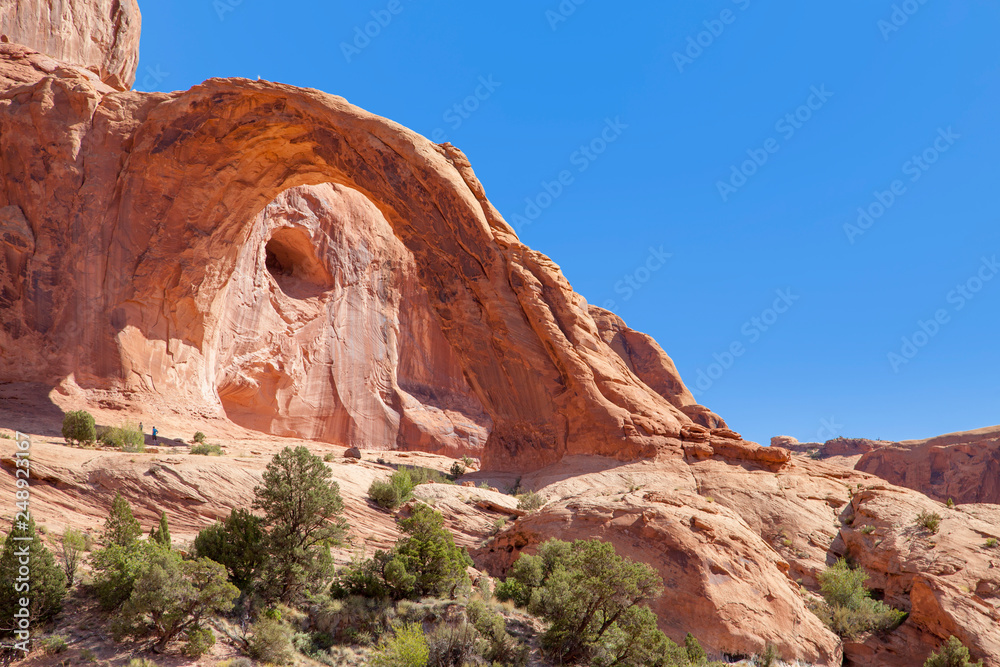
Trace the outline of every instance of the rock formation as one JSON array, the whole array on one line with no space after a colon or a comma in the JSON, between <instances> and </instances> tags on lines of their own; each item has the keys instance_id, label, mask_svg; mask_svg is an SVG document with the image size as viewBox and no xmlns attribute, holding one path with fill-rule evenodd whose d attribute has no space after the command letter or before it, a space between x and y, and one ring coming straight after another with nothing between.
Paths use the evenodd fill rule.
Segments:
<instances>
[{"instance_id":1,"label":"rock formation","mask_svg":"<svg viewBox=\"0 0 1000 667\"><path fill-rule=\"evenodd\" d=\"M951 499L956 503L985 503L1000 504L1000 427L990 427L972 431L949 434L928 439L888 443L861 456L856 465L856 469L876 475L894 484L917 490L941 502Z\"/></svg>"},{"instance_id":2,"label":"rock formation","mask_svg":"<svg viewBox=\"0 0 1000 667\"><path fill-rule=\"evenodd\" d=\"M135 79L141 22L139 8L135 0L60 0L56 2L23 2L19 0L0 3L0 42L24 45L66 63L80 66L93 72L107 85L120 90L131 87Z\"/></svg>"},{"instance_id":3,"label":"rock formation","mask_svg":"<svg viewBox=\"0 0 1000 667\"><path fill-rule=\"evenodd\" d=\"M476 421L448 411L467 385L492 424L482 458L488 467L529 470L572 454L599 454L621 459L683 454L677 440L708 443L718 436L700 422L719 423L708 411L693 405L683 385L648 387L608 345L585 303L550 259L524 246L490 203L462 152L449 145L437 145L396 124L363 111L332 95L265 82L213 79L184 93L146 94L113 91L72 69L47 66L45 59L22 46L0 45L0 84L8 91L0 102L0 152L4 157L0 204L6 260L3 275L0 377L56 384L70 377L84 389L116 390L134 398L152 394L201 413L231 409L238 418L323 438L351 432L351 425L318 424L336 402L360 411L361 433L374 433L366 424L392 422L388 409L400 416L399 431L419 441L427 432L468 425L467 441L477 440ZM439 378L422 388L448 387L432 415L400 394L379 395L393 380L356 375L363 356L330 365L335 351L303 348L304 340L333 341L345 335L342 322L372 327L380 315L338 310L337 294L351 274L332 267L352 252L329 247L335 236L262 223L261 212L286 189L324 184L342 200L329 213L358 215L359 239L391 229L415 270L414 299L426 298L436 323L415 323L408 329L432 342L439 329L452 352L428 352L450 372L460 367L463 378ZM330 401L345 373L367 383L364 396ZM289 398L260 417L250 417L258 388L263 398ZM392 424L377 441L352 443L365 447L392 447ZM375 336L388 351L393 345L388 322ZM269 363L260 354L283 350ZM319 380L331 385L316 393ZM277 336L276 325L292 336Z\"/></svg>"},{"instance_id":4,"label":"rock formation","mask_svg":"<svg viewBox=\"0 0 1000 667\"><path fill-rule=\"evenodd\" d=\"M481 456L482 470L468 477L499 489L521 484L550 500L542 510L524 516L511 496L470 486L425 485L416 494L443 510L459 544L472 548L477 566L502 575L519 554L550 537L609 539L621 553L654 566L667 582L664 597L654 602L661 627L677 641L691 631L712 651L748 655L773 642L783 657L822 665L913 666L952 633L990 664L1000 664L998 556L986 544L1000 535L1000 518L994 506L975 504L950 509L919 493L832 462L861 455L858 467L938 497L973 503L997 498L994 486L977 482L976 470L995 471L997 431L894 445L842 439L824 444L819 461L745 441L716 414L697 404L659 344L575 294L554 262L523 245L489 201L464 155L324 93L259 81L216 78L185 92L145 94L124 90L134 78L139 16L133 2L96 10L85 3L25 3L0 10L0 258L0 416L5 424L34 429L32 508L55 528L99 526L115 490L129 496L145 525L166 509L179 540L248 502L269 456L298 437L327 458L341 487L356 546L386 546L397 536L392 517L364 501L368 485L392 470L371 458L370 451L416 450ZM875 593L911 614L896 632L842 643L810 611L819 572L846 554L866 568ZM56 443L63 410L93 409L102 425L156 411L163 449L139 455L69 449ZM176 435L203 428L226 448L226 458L180 456ZM451 459L394 451L383 456L448 470ZM940 535L923 534L914 519L919 511L941 512ZM490 540L497 516L515 520ZM2 475L0 492L12 492L12 477ZM802 451L805 446L786 439L774 443Z\"/></svg>"}]
</instances>

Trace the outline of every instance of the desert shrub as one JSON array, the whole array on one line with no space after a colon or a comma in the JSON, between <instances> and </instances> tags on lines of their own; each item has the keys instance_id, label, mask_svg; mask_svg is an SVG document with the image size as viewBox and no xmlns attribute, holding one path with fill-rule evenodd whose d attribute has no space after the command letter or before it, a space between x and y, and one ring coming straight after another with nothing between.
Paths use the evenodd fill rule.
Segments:
<instances>
[{"instance_id":1,"label":"desert shrub","mask_svg":"<svg viewBox=\"0 0 1000 667\"><path fill-rule=\"evenodd\" d=\"M496 588L498 600L508 596L521 602L527 600L527 609L551 623L542 638L542 645L550 655L565 662L591 660L593 665L624 653L631 656L624 662L611 662L607 664L641 664L653 654L662 655L668 649L667 639L656 627L655 617L642 603L659 596L662 591L662 579L650 566L620 557L610 543L593 540L569 543L551 539L541 545L536 556L522 554L512 569L509 579L515 579L517 586Z\"/></svg>"},{"instance_id":2,"label":"desert shrub","mask_svg":"<svg viewBox=\"0 0 1000 667\"><path fill-rule=\"evenodd\" d=\"M134 516L130 503L120 493L116 492L108 517L105 523L105 527L102 537L106 545L115 545L125 547L134 545L142 533L141 526Z\"/></svg>"},{"instance_id":3,"label":"desert shrub","mask_svg":"<svg viewBox=\"0 0 1000 667\"><path fill-rule=\"evenodd\" d=\"M861 532L868 535L873 534L876 530L876 526L868 524L861 528Z\"/></svg>"},{"instance_id":4,"label":"desert shrub","mask_svg":"<svg viewBox=\"0 0 1000 667\"><path fill-rule=\"evenodd\" d=\"M388 481L376 480L370 485L368 493L370 498L377 504L385 509L394 510L412 497L412 492L415 485L408 469L400 469L393 473Z\"/></svg>"},{"instance_id":5,"label":"desert shrub","mask_svg":"<svg viewBox=\"0 0 1000 667\"><path fill-rule=\"evenodd\" d=\"M846 560L840 558L834 566L819 574L820 588L826 604L813 610L828 627L842 637L852 637L867 631L886 632L895 628L905 619L906 613L895 609L880 601L874 600L864 585L868 578L867 574L862 568L853 569Z\"/></svg>"},{"instance_id":6,"label":"desert shrub","mask_svg":"<svg viewBox=\"0 0 1000 667\"><path fill-rule=\"evenodd\" d=\"M464 454L461 460L463 465L467 468L469 468L473 466L475 462L472 458Z\"/></svg>"},{"instance_id":7,"label":"desert shrub","mask_svg":"<svg viewBox=\"0 0 1000 667\"><path fill-rule=\"evenodd\" d=\"M938 532L942 518L937 512L931 512L921 511L917 517L917 525L924 528L933 534Z\"/></svg>"},{"instance_id":8,"label":"desert shrub","mask_svg":"<svg viewBox=\"0 0 1000 667\"><path fill-rule=\"evenodd\" d=\"M113 623L113 633L119 638L130 636L137 638L153 635L156 639L155 649L162 652L171 640L184 634L187 638L185 652L189 655L206 650L214 641L211 631L202 627L202 622L212 616L230 611L239 593L238 589L227 581L225 567L206 558L185 561L176 553L155 543L151 543L149 558L145 561L128 599L122 606Z\"/></svg>"},{"instance_id":9,"label":"desert shrub","mask_svg":"<svg viewBox=\"0 0 1000 667\"><path fill-rule=\"evenodd\" d=\"M64 417L62 428L62 435L67 444L85 445L95 442L97 436L94 417L90 413L81 410L67 413Z\"/></svg>"},{"instance_id":10,"label":"desert shrub","mask_svg":"<svg viewBox=\"0 0 1000 667\"><path fill-rule=\"evenodd\" d=\"M42 647L44 652L49 655L59 654L67 650L68 646L65 636L61 635L52 635L44 638L41 642Z\"/></svg>"},{"instance_id":11,"label":"desert shrub","mask_svg":"<svg viewBox=\"0 0 1000 667\"><path fill-rule=\"evenodd\" d=\"M428 665L445 667L469 665L474 664L488 647L485 641L471 624L466 622L440 623L434 626L426 636L426 640L428 648Z\"/></svg>"},{"instance_id":12,"label":"desert shrub","mask_svg":"<svg viewBox=\"0 0 1000 667\"><path fill-rule=\"evenodd\" d=\"M452 480L456 480L466 473L466 466L459 462L454 462L450 468L449 475Z\"/></svg>"},{"instance_id":13,"label":"desert shrub","mask_svg":"<svg viewBox=\"0 0 1000 667\"><path fill-rule=\"evenodd\" d=\"M167 517L164 511L161 511L161 515L158 527L152 527L150 533L150 540L159 544L169 550L171 547L171 538L169 530L169 525Z\"/></svg>"},{"instance_id":14,"label":"desert shrub","mask_svg":"<svg viewBox=\"0 0 1000 667\"><path fill-rule=\"evenodd\" d=\"M155 661L145 658L139 657L141 658L132 658L128 663L128 667L159 667Z\"/></svg>"},{"instance_id":15,"label":"desert shrub","mask_svg":"<svg viewBox=\"0 0 1000 667\"><path fill-rule=\"evenodd\" d=\"M970 652L957 637L950 636L946 643L942 645L940 652L935 652L930 655L924 663L924 667L982 667L983 662L979 661L975 663L971 662Z\"/></svg>"},{"instance_id":16,"label":"desert shrub","mask_svg":"<svg viewBox=\"0 0 1000 667\"><path fill-rule=\"evenodd\" d=\"M220 445L214 443L210 444L202 443L191 446L190 450L190 454L194 455L217 456L223 455L223 451Z\"/></svg>"},{"instance_id":17,"label":"desert shrub","mask_svg":"<svg viewBox=\"0 0 1000 667\"><path fill-rule=\"evenodd\" d=\"M778 652L777 648L774 644L768 643L763 652L755 655L753 659L753 663L754 667L775 667L781 658Z\"/></svg>"},{"instance_id":18,"label":"desert shrub","mask_svg":"<svg viewBox=\"0 0 1000 667\"><path fill-rule=\"evenodd\" d=\"M953 499L949 497L945 503L948 508L951 509L955 507L955 503Z\"/></svg>"},{"instance_id":19,"label":"desert shrub","mask_svg":"<svg viewBox=\"0 0 1000 667\"><path fill-rule=\"evenodd\" d=\"M94 576L94 592L104 610L116 610L130 597L136 581L141 574L150 555L151 544L147 542L137 543L130 546L123 546L112 544L93 553L91 559Z\"/></svg>"},{"instance_id":20,"label":"desert shrub","mask_svg":"<svg viewBox=\"0 0 1000 667\"><path fill-rule=\"evenodd\" d=\"M684 640L685 651L688 661L696 665L704 663L707 658L705 651L698 641L691 633L687 633Z\"/></svg>"},{"instance_id":21,"label":"desert shrub","mask_svg":"<svg viewBox=\"0 0 1000 667\"><path fill-rule=\"evenodd\" d=\"M294 448L288 447L273 457L263 475L263 485L256 488L253 508L263 512L262 525L268 529L267 546L269 557L264 566L262 595L267 599L276 599L289 604L310 593L317 593L328 585L334 569L329 547L338 543L346 531L348 523L340 516L344 507L337 483L331 480L332 473L319 456L312 455L304 445Z\"/></svg>"},{"instance_id":22,"label":"desert shrub","mask_svg":"<svg viewBox=\"0 0 1000 667\"><path fill-rule=\"evenodd\" d=\"M333 462L335 458L334 454L330 452L327 452L323 457L323 461L329 463L329 462Z\"/></svg>"},{"instance_id":23,"label":"desert shrub","mask_svg":"<svg viewBox=\"0 0 1000 667\"><path fill-rule=\"evenodd\" d=\"M67 588L72 588L74 583L81 556L86 547L86 541L83 534L76 530L67 527L60 539L60 549L63 562L63 568L66 579Z\"/></svg>"},{"instance_id":24,"label":"desert shrub","mask_svg":"<svg viewBox=\"0 0 1000 667\"><path fill-rule=\"evenodd\" d=\"M528 491L517 496L517 508L522 511L531 512L538 510L546 504L545 498L533 491Z\"/></svg>"},{"instance_id":25,"label":"desert shrub","mask_svg":"<svg viewBox=\"0 0 1000 667\"><path fill-rule=\"evenodd\" d=\"M242 509L233 509L225 522L218 522L200 531L194 542L194 548L198 557L208 558L223 565L227 570L230 581L242 591L247 591L256 575L267 559L266 535L261 524L261 519Z\"/></svg>"},{"instance_id":26,"label":"desert shrub","mask_svg":"<svg viewBox=\"0 0 1000 667\"><path fill-rule=\"evenodd\" d=\"M201 444L205 442L206 436L203 432L197 431L192 438L193 442Z\"/></svg>"},{"instance_id":27,"label":"desert shrub","mask_svg":"<svg viewBox=\"0 0 1000 667\"><path fill-rule=\"evenodd\" d=\"M124 452L135 453L140 453L145 451L144 436L137 426L129 423L122 426L101 428L97 439L105 446L116 448Z\"/></svg>"},{"instance_id":28,"label":"desert shrub","mask_svg":"<svg viewBox=\"0 0 1000 667\"><path fill-rule=\"evenodd\" d=\"M355 595L374 598L390 597L396 600L429 596L438 597L454 597L459 588L470 586L466 568L472 563L466 550L455 546L451 533L443 527L443 515L424 504L417 504L409 518L397 520L401 530L408 536L398 541L391 551L377 551L371 559L358 560L342 570L330 593L339 598Z\"/></svg>"},{"instance_id":29,"label":"desert shrub","mask_svg":"<svg viewBox=\"0 0 1000 667\"><path fill-rule=\"evenodd\" d=\"M999 544L997 538L988 538L985 542L985 548L997 548Z\"/></svg>"},{"instance_id":30,"label":"desert shrub","mask_svg":"<svg viewBox=\"0 0 1000 667\"><path fill-rule=\"evenodd\" d=\"M251 657L261 662L277 665L287 664L293 660L292 630L279 620L265 616L263 616L251 627L251 635L248 645L248 652Z\"/></svg>"},{"instance_id":31,"label":"desert shrub","mask_svg":"<svg viewBox=\"0 0 1000 667\"><path fill-rule=\"evenodd\" d=\"M371 659L372 667L425 667L428 663L430 656L430 650L421 625L417 623L409 623L395 628L392 634L383 638Z\"/></svg>"},{"instance_id":32,"label":"desert shrub","mask_svg":"<svg viewBox=\"0 0 1000 667\"><path fill-rule=\"evenodd\" d=\"M28 520L16 522L5 539L0 554L0 595L0 619L5 619L0 626L0 636L13 634L15 612L21 608L20 601L22 597L29 597L29 620L33 626L50 620L61 610L66 591L65 574L51 553L36 535L34 519L29 516ZM30 567L27 580L17 581L24 556L18 552L26 546Z\"/></svg>"},{"instance_id":33,"label":"desert shrub","mask_svg":"<svg viewBox=\"0 0 1000 667\"><path fill-rule=\"evenodd\" d=\"M406 471L409 475L414 486L427 483L455 484L452 480L438 470L416 466L401 466L399 470Z\"/></svg>"},{"instance_id":34,"label":"desert shrub","mask_svg":"<svg viewBox=\"0 0 1000 667\"><path fill-rule=\"evenodd\" d=\"M209 651L216 642L215 636L212 630L208 627L200 625L194 625L185 632L185 644L183 650L183 654L188 657L197 659Z\"/></svg>"},{"instance_id":35,"label":"desert shrub","mask_svg":"<svg viewBox=\"0 0 1000 667\"><path fill-rule=\"evenodd\" d=\"M480 648L480 653L488 662L517 667L527 664L528 648L522 644L507 632L505 621L500 614L492 610L484 603L480 601L471 601L466 608L466 616L486 644Z\"/></svg>"}]
</instances>

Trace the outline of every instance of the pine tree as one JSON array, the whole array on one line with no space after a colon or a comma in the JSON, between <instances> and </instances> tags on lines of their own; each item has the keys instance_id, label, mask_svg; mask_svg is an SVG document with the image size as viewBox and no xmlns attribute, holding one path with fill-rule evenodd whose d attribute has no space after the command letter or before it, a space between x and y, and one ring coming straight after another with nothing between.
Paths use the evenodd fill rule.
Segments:
<instances>
[{"instance_id":1,"label":"pine tree","mask_svg":"<svg viewBox=\"0 0 1000 667\"><path fill-rule=\"evenodd\" d=\"M20 600L27 597L31 626L50 620L61 609L66 590L66 577L52 554L42 543L36 533L34 520L30 518L26 521L16 521L4 542L0 558L0 608L0 633L14 634L9 624L16 618L15 613L21 609ZM22 566L29 570L26 576L21 573Z\"/></svg>"},{"instance_id":2,"label":"pine tree","mask_svg":"<svg viewBox=\"0 0 1000 667\"><path fill-rule=\"evenodd\" d=\"M107 520L106 520L104 532L102 536L107 546L115 545L127 548L135 544L142 532L140 524L134 517L130 503L117 491Z\"/></svg>"}]
</instances>

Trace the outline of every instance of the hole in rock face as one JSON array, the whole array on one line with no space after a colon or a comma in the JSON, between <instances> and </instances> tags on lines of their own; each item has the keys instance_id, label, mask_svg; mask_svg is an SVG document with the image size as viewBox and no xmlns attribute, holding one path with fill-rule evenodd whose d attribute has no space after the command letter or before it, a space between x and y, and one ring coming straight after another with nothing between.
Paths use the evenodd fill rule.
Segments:
<instances>
[{"instance_id":1,"label":"hole in rock face","mask_svg":"<svg viewBox=\"0 0 1000 667\"><path fill-rule=\"evenodd\" d=\"M275 230L265 245L265 267L284 293L294 298L308 298L320 295L332 286L332 278L316 255L316 250L307 232L301 228L285 227Z\"/></svg>"}]
</instances>

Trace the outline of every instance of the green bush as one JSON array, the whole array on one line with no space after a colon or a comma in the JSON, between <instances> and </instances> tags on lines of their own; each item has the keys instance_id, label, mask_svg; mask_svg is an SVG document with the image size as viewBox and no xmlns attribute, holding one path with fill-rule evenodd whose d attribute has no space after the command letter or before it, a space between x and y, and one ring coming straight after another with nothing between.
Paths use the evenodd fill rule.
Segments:
<instances>
[{"instance_id":1,"label":"green bush","mask_svg":"<svg viewBox=\"0 0 1000 667\"><path fill-rule=\"evenodd\" d=\"M985 548L997 548L999 544L997 538L988 538L985 543Z\"/></svg>"},{"instance_id":2,"label":"green bush","mask_svg":"<svg viewBox=\"0 0 1000 667\"><path fill-rule=\"evenodd\" d=\"M67 650L68 646L65 636L61 635L53 635L44 638L41 643L44 652L49 655L59 654Z\"/></svg>"},{"instance_id":3,"label":"green bush","mask_svg":"<svg viewBox=\"0 0 1000 667\"><path fill-rule=\"evenodd\" d=\"M62 435L67 444L85 445L95 442L97 436L94 417L90 413L81 410L67 413L64 417L62 428Z\"/></svg>"},{"instance_id":4,"label":"green bush","mask_svg":"<svg viewBox=\"0 0 1000 667\"><path fill-rule=\"evenodd\" d=\"M133 546L142 533L141 525L134 517L130 503L120 493L116 491L102 537L106 545L115 545L125 547Z\"/></svg>"},{"instance_id":5,"label":"green bush","mask_svg":"<svg viewBox=\"0 0 1000 667\"><path fill-rule=\"evenodd\" d=\"M86 548L86 539L82 533L71 528L66 528L60 540L60 546L67 588L72 588L75 581L76 574L82 554Z\"/></svg>"},{"instance_id":6,"label":"green bush","mask_svg":"<svg viewBox=\"0 0 1000 667\"><path fill-rule=\"evenodd\" d=\"M755 655L753 659L753 663L754 667L775 667L781 658L778 652L777 648L774 644L768 643L763 652Z\"/></svg>"},{"instance_id":7,"label":"green bush","mask_svg":"<svg viewBox=\"0 0 1000 667\"><path fill-rule=\"evenodd\" d=\"M327 452L323 457L323 461L329 463L329 462L333 462L335 458L334 454L330 452Z\"/></svg>"},{"instance_id":8,"label":"green bush","mask_svg":"<svg viewBox=\"0 0 1000 667\"><path fill-rule=\"evenodd\" d=\"M873 534L876 530L876 526L869 524L861 527L861 532L868 535Z\"/></svg>"},{"instance_id":9,"label":"green bush","mask_svg":"<svg viewBox=\"0 0 1000 667\"><path fill-rule=\"evenodd\" d=\"M691 633L687 633L684 640L685 651L688 661L696 665L704 663L707 659L706 653L696 638Z\"/></svg>"},{"instance_id":10,"label":"green bush","mask_svg":"<svg viewBox=\"0 0 1000 667\"><path fill-rule=\"evenodd\" d=\"M145 452L144 435L134 424L127 424L117 427L102 427L99 432L98 439L104 446L116 448L124 452L133 453L140 453Z\"/></svg>"},{"instance_id":11,"label":"green bush","mask_svg":"<svg viewBox=\"0 0 1000 667\"><path fill-rule=\"evenodd\" d=\"M203 432L197 431L194 435L192 441L200 444L205 442L206 436Z\"/></svg>"},{"instance_id":12,"label":"green bush","mask_svg":"<svg viewBox=\"0 0 1000 667\"><path fill-rule=\"evenodd\" d=\"M293 633L291 629L279 620L264 616L254 623L251 629L251 637L248 643L248 652L251 657L261 662L277 665L287 664L292 661L294 653L291 641Z\"/></svg>"},{"instance_id":13,"label":"green bush","mask_svg":"<svg viewBox=\"0 0 1000 667\"><path fill-rule=\"evenodd\" d=\"M223 565L227 570L231 582L244 592L248 590L255 576L267 560L266 536L260 518L243 509L233 509L225 522L218 522L200 531L194 542L194 550L198 557L210 559Z\"/></svg>"},{"instance_id":14,"label":"green bush","mask_svg":"<svg viewBox=\"0 0 1000 667\"><path fill-rule=\"evenodd\" d=\"M355 595L374 598L390 597L396 600L429 596L454 598L460 588L469 588L469 579L465 569L473 563L465 549L455 546L451 533L443 527L443 515L424 504L417 504L410 517L398 521L400 529L409 536L400 540L391 551L377 551L372 559L358 560L342 570L330 593L339 598Z\"/></svg>"},{"instance_id":15,"label":"green bush","mask_svg":"<svg viewBox=\"0 0 1000 667\"><path fill-rule=\"evenodd\" d=\"M917 517L917 524L933 534L938 532L942 518L937 512L931 512L921 511Z\"/></svg>"},{"instance_id":16,"label":"green bush","mask_svg":"<svg viewBox=\"0 0 1000 667\"><path fill-rule=\"evenodd\" d=\"M161 511L158 527L155 526L151 528L149 538L150 540L159 544L169 550L172 546L172 542L170 534L168 520L165 511Z\"/></svg>"},{"instance_id":17,"label":"green bush","mask_svg":"<svg viewBox=\"0 0 1000 667\"><path fill-rule=\"evenodd\" d=\"M410 623L396 627L391 635L383 638L371 660L372 667L425 667L428 663L430 655L430 650L421 625L417 623Z\"/></svg>"},{"instance_id":18,"label":"green bush","mask_svg":"<svg viewBox=\"0 0 1000 667\"><path fill-rule=\"evenodd\" d=\"M496 663L518 667L527 664L528 654L528 648L522 644L507 632L504 618L480 601L471 601L466 608L466 616L478 633L485 640L486 645L480 649L481 656L491 663Z\"/></svg>"},{"instance_id":19,"label":"green bush","mask_svg":"<svg viewBox=\"0 0 1000 667\"><path fill-rule=\"evenodd\" d=\"M27 521L18 521L11 529L4 541L0 556L0 583L0 619L6 619L0 626L0 636L13 635L14 613L21 608L20 601L24 596L29 598L29 617L32 627L51 620L61 609L66 592L65 574L51 553L37 536L34 519L29 517ZM30 568L26 581L16 582L24 556L16 552L26 546Z\"/></svg>"},{"instance_id":20,"label":"green bush","mask_svg":"<svg viewBox=\"0 0 1000 667\"><path fill-rule=\"evenodd\" d=\"M409 470L401 469L393 473L388 481L380 480L373 481L368 490L369 497L378 505L385 509L394 510L412 497L412 492L415 485Z\"/></svg>"},{"instance_id":21,"label":"green bush","mask_svg":"<svg viewBox=\"0 0 1000 667\"><path fill-rule=\"evenodd\" d=\"M213 632L210 628L197 624L185 631L185 644L183 650L183 654L188 657L196 659L208 652L217 641Z\"/></svg>"},{"instance_id":22,"label":"green bush","mask_svg":"<svg viewBox=\"0 0 1000 667\"><path fill-rule=\"evenodd\" d=\"M569 543L557 540L550 540L540 545L537 556L522 554L512 569L507 581L515 580L516 584L497 586L497 599L514 599L519 603L527 602L528 610L551 624L542 637L542 646L556 661L570 662L590 660L589 664L648 664L655 656L664 657L672 645L656 626L656 617L642 603L660 596L663 581L650 566L620 557L610 543L593 540ZM629 657L623 662L614 660L624 652Z\"/></svg>"},{"instance_id":23,"label":"green bush","mask_svg":"<svg viewBox=\"0 0 1000 667\"><path fill-rule=\"evenodd\" d=\"M452 480L456 480L465 474L466 470L466 466L459 462L454 462L450 469L450 476Z\"/></svg>"},{"instance_id":24,"label":"green bush","mask_svg":"<svg viewBox=\"0 0 1000 667\"><path fill-rule=\"evenodd\" d=\"M905 618L907 614L872 598L865 586L868 576L864 570L851 568L846 560L840 558L834 566L819 574L820 588L826 604L813 610L828 627L842 637L849 638L868 631L886 632L896 628Z\"/></svg>"},{"instance_id":25,"label":"green bush","mask_svg":"<svg viewBox=\"0 0 1000 667\"><path fill-rule=\"evenodd\" d=\"M223 451L220 445L214 443L210 444L206 444L197 444L192 446L190 450L190 454L195 455L218 456L223 455Z\"/></svg>"},{"instance_id":26,"label":"green bush","mask_svg":"<svg viewBox=\"0 0 1000 667\"><path fill-rule=\"evenodd\" d=\"M533 491L529 491L516 496L518 502L517 507L520 510L528 512L533 512L543 507L546 503L545 499L540 495Z\"/></svg>"},{"instance_id":27,"label":"green bush","mask_svg":"<svg viewBox=\"0 0 1000 667\"><path fill-rule=\"evenodd\" d=\"M112 627L115 638L132 637L139 638L151 635L155 637L155 650L163 651L170 641L184 634L188 638L185 650L188 655L207 649L214 641L211 631L202 627L202 621L216 615L230 612L239 593L238 589L227 581L225 567L206 558L184 561L178 553L168 550L157 544L147 542L149 553L134 584L129 598L121 607Z\"/></svg>"},{"instance_id":28,"label":"green bush","mask_svg":"<svg viewBox=\"0 0 1000 667\"><path fill-rule=\"evenodd\" d=\"M946 643L941 647L940 652L935 652L930 655L924 663L924 667L982 667L983 662L979 661L975 663L971 662L970 652L957 637L950 636Z\"/></svg>"}]
</instances>

